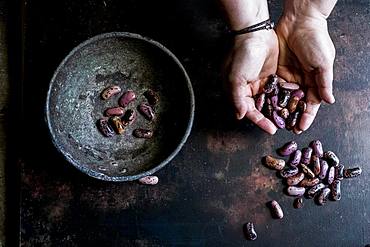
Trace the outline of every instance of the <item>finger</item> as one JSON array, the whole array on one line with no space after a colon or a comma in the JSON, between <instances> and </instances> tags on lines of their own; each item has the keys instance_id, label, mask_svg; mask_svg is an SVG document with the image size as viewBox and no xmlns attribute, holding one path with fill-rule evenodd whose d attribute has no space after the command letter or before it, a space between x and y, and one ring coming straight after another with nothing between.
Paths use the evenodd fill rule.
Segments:
<instances>
[{"instance_id":1,"label":"finger","mask_svg":"<svg viewBox=\"0 0 370 247\"><path fill-rule=\"evenodd\" d=\"M268 119L260 112L255 108L255 103L253 99L249 97L246 99L247 111L244 117L246 117L262 129L268 133L272 135L276 133L277 129L277 127Z\"/></svg>"},{"instance_id":2,"label":"finger","mask_svg":"<svg viewBox=\"0 0 370 247\"><path fill-rule=\"evenodd\" d=\"M332 104L335 102L335 98L334 98L332 85L333 79L333 70L332 66L327 68L319 69L319 73L315 74L316 83L318 87L319 94L321 98L321 99L330 104Z\"/></svg>"},{"instance_id":3,"label":"finger","mask_svg":"<svg viewBox=\"0 0 370 247\"><path fill-rule=\"evenodd\" d=\"M247 95L251 95L249 86L245 83L246 84L240 84L232 83L231 88L231 97L235 110L236 117L238 120L242 119L245 115L247 111L248 108L247 103Z\"/></svg>"},{"instance_id":4,"label":"finger","mask_svg":"<svg viewBox=\"0 0 370 247\"><path fill-rule=\"evenodd\" d=\"M309 87L307 90L307 106L306 110L302 115L299 123L298 130L306 131L311 125L313 122L316 116L320 106L321 102L320 98L315 87Z\"/></svg>"}]
</instances>

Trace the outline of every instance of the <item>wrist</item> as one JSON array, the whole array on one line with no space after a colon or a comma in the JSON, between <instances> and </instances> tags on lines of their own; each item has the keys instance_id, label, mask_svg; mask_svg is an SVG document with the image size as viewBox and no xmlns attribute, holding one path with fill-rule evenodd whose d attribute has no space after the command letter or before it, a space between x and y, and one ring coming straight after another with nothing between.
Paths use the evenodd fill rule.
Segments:
<instances>
[{"instance_id":1,"label":"wrist","mask_svg":"<svg viewBox=\"0 0 370 247\"><path fill-rule=\"evenodd\" d=\"M293 21L298 20L302 18L307 18L321 20L326 20L329 16L336 3L337 0L298 0L300 1L292 0L285 0L284 4L284 8L283 15Z\"/></svg>"},{"instance_id":2,"label":"wrist","mask_svg":"<svg viewBox=\"0 0 370 247\"><path fill-rule=\"evenodd\" d=\"M221 0L221 2L227 15L229 24L231 30L239 30L253 25L269 19L269 16L267 0L246 0L248 1L240 0Z\"/></svg>"}]
</instances>

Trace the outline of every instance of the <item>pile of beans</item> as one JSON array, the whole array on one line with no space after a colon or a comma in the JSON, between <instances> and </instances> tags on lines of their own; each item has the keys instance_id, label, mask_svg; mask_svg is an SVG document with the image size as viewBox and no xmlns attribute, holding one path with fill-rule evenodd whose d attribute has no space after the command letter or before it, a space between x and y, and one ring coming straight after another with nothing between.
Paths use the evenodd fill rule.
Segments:
<instances>
[{"instance_id":1,"label":"pile of beans","mask_svg":"<svg viewBox=\"0 0 370 247\"><path fill-rule=\"evenodd\" d=\"M124 132L126 127L134 123L137 116L135 109L129 109L128 107L136 100L136 96L135 92L131 90L128 90L122 94L118 100L118 105L108 108L104 112L105 117L98 119L97 124L98 128L102 134L106 137L111 137L115 134L121 135ZM148 102L142 102L137 106L137 110L142 114L144 118L150 121L154 120L155 118L154 106L159 102L159 98L157 94L152 90L146 90L144 95ZM113 85L106 88L102 91L101 96L102 100L108 100L119 94L122 91L120 87L116 85ZM148 129L140 128L136 128L133 132L133 136L139 138L143 138L150 139L153 135L153 131Z\"/></svg>"},{"instance_id":2,"label":"pile of beans","mask_svg":"<svg viewBox=\"0 0 370 247\"><path fill-rule=\"evenodd\" d=\"M337 155L331 151L324 151L322 143L318 140L314 140L309 145L309 147L305 147L299 150L298 145L295 141L290 141L276 151L281 156L290 158L286 161L269 155L263 158L264 165L279 172L279 176L284 179L284 182L287 186L285 190L286 194L293 197L296 197L293 203L294 208L303 208L304 198L310 199L314 199L318 205L324 205L328 200L337 201L341 200L341 181L345 178L353 178L361 175L362 171L361 167L349 168L346 169L341 163ZM270 209L273 218L280 219L284 217L283 210L276 200L266 203ZM257 235L252 222L247 222L243 228L244 234L248 240L253 240L257 239Z\"/></svg>"},{"instance_id":3,"label":"pile of beans","mask_svg":"<svg viewBox=\"0 0 370 247\"><path fill-rule=\"evenodd\" d=\"M255 96L255 105L257 110L261 112L269 119L279 128L282 129L293 130L296 124L298 123L301 116L305 111L307 106L304 98L305 94L298 84L294 83L288 82L281 78L276 75L270 75L268 80L263 89L263 93L259 94Z\"/></svg>"},{"instance_id":4,"label":"pile of beans","mask_svg":"<svg viewBox=\"0 0 370 247\"><path fill-rule=\"evenodd\" d=\"M287 143L278 150L278 154L285 157L290 156L287 162L285 160L273 157L269 155L264 158L264 164L268 167L279 171L280 176L284 179L287 186L286 193L290 196L297 197L294 202L294 208L301 208L303 205L303 196L309 199L315 198L317 204L322 205L326 203L329 198L338 202L341 198L341 181L345 178L352 178L361 175L362 171L360 167L346 169L341 163L337 155L331 151L323 151L322 143L318 140L314 140L306 147L301 150L298 149L298 145L294 140Z\"/></svg>"}]
</instances>

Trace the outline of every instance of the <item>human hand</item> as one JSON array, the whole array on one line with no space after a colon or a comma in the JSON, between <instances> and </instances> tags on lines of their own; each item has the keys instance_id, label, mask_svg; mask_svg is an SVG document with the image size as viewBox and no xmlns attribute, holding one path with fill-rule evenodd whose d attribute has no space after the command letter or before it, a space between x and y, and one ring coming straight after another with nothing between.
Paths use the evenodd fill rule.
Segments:
<instances>
[{"instance_id":1,"label":"human hand","mask_svg":"<svg viewBox=\"0 0 370 247\"><path fill-rule=\"evenodd\" d=\"M335 102L332 86L333 76L333 66L335 55L335 48L328 32L326 17L318 12L310 10L307 14L301 12L298 17L286 11L279 21L276 30L279 41L279 57L277 74L286 80L302 84L306 91L306 97L307 107L295 129L296 134L308 129L314 120L322 101L331 104Z\"/></svg>"},{"instance_id":2,"label":"human hand","mask_svg":"<svg viewBox=\"0 0 370 247\"><path fill-rule=\"evenodd\" d=\"M262 129L271 134L275 134L277 127L260 112L256 108L253 96L262 92L262 89L269 75L276 73L278 56L279 53L277 37L274 30L264 30L236 36L233 47L225 63L225 71L227 86L230 95L235 108L236 118L241 119L245 117L249 119Z\"/></svg>"}]
</instances>

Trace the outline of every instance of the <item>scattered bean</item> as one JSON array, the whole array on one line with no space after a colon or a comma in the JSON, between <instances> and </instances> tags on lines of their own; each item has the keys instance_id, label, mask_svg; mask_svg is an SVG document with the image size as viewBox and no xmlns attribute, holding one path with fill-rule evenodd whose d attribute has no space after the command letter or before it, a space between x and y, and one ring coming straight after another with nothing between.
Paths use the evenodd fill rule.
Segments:
<instances>
[{"instance_id":1,"label":"scattered bean","mask_svg":"<svg viewBox=\"0 0 370 247\"><path fill-rule=\"evenodd\" d=\"M266 94L265 93L261 93L261 95L260 93L256 100L256 108L258 111L262 111L263 107L265 103L266 98Z\"/></svg>"},{"instance_id":2,"label":"scattered bean","mask_svg":"<svg viewBox=\"0 0 370 247\"><path fill-rule=\"evenodd\" d=\"M290 91L288 90L281 90L281 94L280 95L278 104L279 106L284 108L285 107L286 107L290 98Z\"/></svg>"},{"instance_id":3,"label":"scattered bean","mask_svg":"<svg viewBox=\"0 0 370 247\"><path fill-rule=\"evenodd\" d=\"M144 92L144 95L148 101L149 104L151 105L155 105L157 104L159 100L159 95L158 97L157 93L152 90L148 90Z\"/></svg>"},{"instance_id":4,"label":"scattered bean","mask_svg":"<svg viewBox=\"0 0 370 247\"><path fill-rule=\"evenodd\" d=\"M307 193L308 198L313 198L315 195L317 193L324 188L325 188L325 185L322 183L320 183L316 185L309 189Z\"/></svg>"},{"instance_id":5,"label":"scattered bean","mask_svg":"<svg viewBox=\"0 0 370 247\"><path fill-rule=\"evenodd\" d=\"M331 189L332 199L336 201L339 201L341 198L341 181L337 180L334 180L332 184L331 185Z\"/></svg>"},{"instance_id":6,"label":"scattered bean","mask_svg":"<svg viewBox=\"0 0 370 247\"><path fill-rule=\"evenodd\" d=\"M142 184L149 185L153 185L157 184L159 180L157 176L145 176L147 177L143 177L139 179L139 182Z\"/></svg>"},{"instance_id":7,"label":"scattered bean","mask_svg":"<svg viewBox=\"0 0 370 247\"><path fill-rule=\"evenodd\" d=\"M330 188L324 188L319 195L317 201L319 205L322 205L326 203L328 199L328 197L331 191Z\"/></svg>"},{"instance_id":8,"label":"scattered bean","mask_svg":"<svg viewBox=\"0 0 370 247\"><path fill-rule=\"evenodd\" d=\"M145 103L141 103L138 108L139 112L142 113L142 114L147 120L152 121L155 117L155 116L154 112L152 108L149 104Z\"/></svg>"},{"instance_id":9,"label":"scattered bean","mask_svg":"<svg viewBox=\"0 0 370 247\"><path fill-rule=\"evenodd\" d=\"M153 131L146 129L138 128L140 129L136 129L133 131L133 135L138 138L142 138L149 139L153 136Z\"/></svg>"},{"instance_id":10,"label":"scattered bean","mask_svg":"<svg viewBox=\"0 0 370 247\"><path fill-rule=\"evenodd\" d=\"M343 180L344 174L344 166L342 165L338 165L340 166L335 167L335 179L338 180Z\"/></svg>"},{"instance_id":11,"label":"scattered bean","mask_svg":"<svg viewBox=\"0 0 370 247\"><path fill-rule=\"evenodd\" d=\"M295 141L291 141L287 143L282 146L278 151L278 153L282 156L288 156L290 155L297 150L298 146L296 142Z\"/></svg>"},{"instance_id":12,"label":"scattered bean","mask_svg":"<svg viewBox=\"0 0 370 247\"><path fill-rule=\"evenodd\" d=\"M310 146L313 150L313 154L320 158L324 157L323 156L323 148L322 144L320 140L315 140L310 143Z\"/></svg>"},{"instance_id":13,"label":"scattered bean","mask_svg":"<svg viewBox=\"0 0 370 247\"><path fill-rule=\"evenodd\" d=\"M303 97L304 99L305 93L300 89L296 90L295 90L291 93L291 97L297 97L301 100Z\"/></svg>"},{"instance_id":14,"label":"scattered bean","mask_svg":"<svg viewBox=\"0 0 370 247\"><path fill-rule=\"evenodd\" d=\"M98 128L103 135L107 137L112 137L114 133L113 129L111 127L108 122L108 119L106 118L103 118L99 119L97 123L98 127Z\"/></svg>"},{"instance_id":15,"label":"scattered bean","mask_svg":"<svg viewBox=\"0 0 370 247\"><path fill-rule=\"evenodd\" d=\"M321 179L325 179L326 175L327 177L327 171L328 173L329 166L328 164L325 160L321 159L320 162L320 171L319 178Z\"/></svg>"},{"instance_id":16,"label":"scattered bean","mask_svg":"<svg viewBox=\"0 0 370 247\"><path fill-rule=\"evenodd\" d=\"M117 116L122 116L124 113L124 109L121 107L113 107L106 109L104 113L104 115L108 117Z\"/></svg>"},{"instance_id":17,"label":"scattered bean","mask_svg":"<svg viewBox=\"0 0 370 247\"><path fill-rule=\"evenodd\" d=\"M320 162L320 158L318 156L314 155L312 155L312 165L314 174L317 176L320 174L321 165Z\"/></svg>"},{"instance_id":18,"label":"scattered bean","mask_svg":"<svg viewBox=\"0 0 370 247\"><path fill-rule=\"evenodd\" d=\"M280 171L280 176L284 178L287 178L295 175L298 174L299 170L298 167L291 167L284 169Z\"/></svg>"},{"instance_id":19,"label":"scattered bean","mask_svg":"<svg viewBox=\"0 0 370 247\"><path fill-rule=\"evenodd\" d=\"M287 119L289 116L289 110L287 108L283 108L280 112L280 115L283 119Z\"/></svg>"},{"instance_id":20,"label":"scattered bean","mask_svg":"<svg viewBox=\"0 0 370 247\"><path fill-rule=\"evenodd\" d=\"M282 170L285 166L285 162L284 160L275 158L269 155L264 158L264 164L268 167L277 170Z\"/></svg>"},{"instance_id":21,"label":"scattered bean","mask_svg":"<svg viewBox=\"0 0 370 247\"><path fill-rule=\"evenodd\" d=\"M257 234L255 230L254 224L251 222L247 222L249 223L244 224L243 229L244 234L247 239L253 241L257 239Z\"/></svg>"},{"instance_id":22,"label":"scattered bean","mask_svg":"<svg viewBox=\"0 0 370 247\"><path fill-rule=\"evenodd\" d=\"M135 94L132 90L130 90L126 91L120 98L119 101L119 105L123 107L127 107L130 103L136 99L136 95Z\"/></svg>"},{"instance_id":23,"label":"scattered bean","mask_svg":"<svg viewBox=\"0 0 370 247\"><path fill-rule=\"evenodd\" d=\"M101 98L104 100L106 100L112 97L112 96L117 94L121 92L121 88L119 86L115 85L111 86L110 86L104 89L101 94Z\"/></svg>"},{"instance_id":24,"label":"scattered bean","mask_svg":"<svg viewBox=\"0 0 370 247\"><path fill-rule=\"evenodd\" d=\"M296 150L291 156L289 161L289 165L292 166L296 166L300 164L302 152L300 150Z\"/></svg>"},{"instance_id":25,"label":"scattered bean","mask_svg":"<svg viewBox=\"0 0 370 247\"><path fill-rule=\"evenodd\" d=\"M302 180L299 184L299 186L304 187L311 187L316 185L320 183L320 180L317 178L306 178Z\"/></svg>"},{"instance_id":26,"label":"scattered bean","mask_svg":"<svg viewBox=\"0 0 370 247\"><path fill-rule=\"evenodd\" d=\"M302 173L299 173L293 176L287 178L287 184L290 186L296 185L300 183L304 178L305 177L304 173L300 172Z\"/></svg>"},{"instance_id":27,"label":"scattered bean","mask_svg":"<svg viewBox=\"0 0 370 247\"><path fill-rule=\"evenodd\" d=\"M287 191L288 195L293 196L299 196L299 197L303 196L306 190L304 187L289 186L287 189Z\"/></svg>"},{"instance_id":28,"label":"scattered bean","mask_svg":"<svg viewBox=\"0 0 370 247\"><path fill-rule=\"evenodd\" d=\"M300 198L296 198L294 201L294 205L293 203L294 208L299 209L303 207L304 206L303 202L303 198L301 196Z\"/></svg>"},{"instance_id":29,"label":"scattered bean","mask_svg":"<svg viewBox=\"0 0 370 247\"><path fill-rule=\"evenodd\" d=\"M270 202L269 205L271 212L272 216L275 218L279 219L283 218L284 214L283 215L283 211L281 207L277 201L274 200Z\"/></svg>"},{"instance_id":30,"label":"scattered bean","mask_svg":"<svg viewBox=\"0 0 370 247\"><path fill-rule=\"evenodd\" d=\"M335 166L334 168L333 166L329 168L329 170L327 178L327 183L330 185L333 181L335 177Z\"/></svg>"},{"instance_id":31,"label":"scattered bean","mask_svg":"<svg viewBox=\"0 0 370 247\"><path fill-rule=\"evenodd\" d=\"M344 172L344 177L347 178L351 178L356 177L361 175L362 171L363 170L359 167L357 167L355 168L345 169Z\"/></svg>"},{"instance_id":32,"label":"scattered bean","mask_svg":"<svg viewBox=\"0 0 370 247\"><path fill-rule=\"evenodd\" d=\"M323 156L330 165L334 166L338 166L339 164L339 159L334 152L330 151L326 151Z\"/></svg>"},{"instance_id":33,"label":"scattered bean","mask_svg":"<svg viewBox=\"0 0 370 247\"><path fill-rule=\"evenodd\" d=\"M302 163L301 165L302 171L310 177L313 178L315 177L315 175L309 167Z\"/></svg>"},{"instance_id":34,"label":"scattered bean","mask_svg":"<svg viewBox=\"0 0 370 247\"><path fill-rule=\"evenodd\" d=\"M125 113L123 117L122 118L122 122L125 126L130 125L135 121L136 117L136 111L132 110L133 109L128 109Z\"/></svg>"},{"instance_id":35,"label":"scattered bean","mask_svg":"<svg viewBox=\"0 0 370 247\"><path fill-rule=\"evenodd\" d=\"M273 111L273 119L276 126L281 129L285 128L285 120L281 117L278 115L276 111Z\"/></svg>"},{"instance_id":36,"label":"scattered bean","mask_svg":"<svg viewBox=\"0 0 370 247\"><path fill-rule=\"evenodd\" d=\"M308 147L304 148L302 150L302 157L301 161L302 163L307 165L308 164L309 164L311 160L312 150L313 152L312 148Z\"/></svg>"},{"instance_id":37,"label":"scattered bean","mask_svg":"<svg viewBox=\"0 0 370 247\"><path fill-rule=\"evenodd\" d=\"M117 134L122 134L124 131L124 125L123 125L121 120L120 117L116 116L112 117L111 116L110 121L111 123L114 128L114 130L115 130Z\"/></svg>"},{"instance_id":38,"label":"scattered bean","mask_svg":"<svg viewBox=\"0 0 370 247\"><path fill-rule=\"evenodd\" d=\"M297 108L297 106L300 100L297 96L293 96L295 97L291 97L288 104L287 108L289 111L291 113L295 112Z\"/></svg>"}]
</instances>

